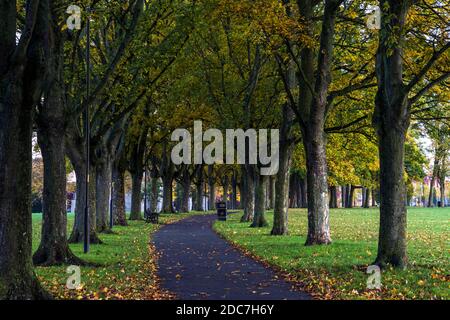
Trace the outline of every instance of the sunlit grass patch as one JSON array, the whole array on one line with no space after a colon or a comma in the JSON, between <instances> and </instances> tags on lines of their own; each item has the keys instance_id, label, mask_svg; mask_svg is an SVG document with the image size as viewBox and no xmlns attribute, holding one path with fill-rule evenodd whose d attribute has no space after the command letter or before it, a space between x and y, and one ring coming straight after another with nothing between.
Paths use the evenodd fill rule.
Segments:
<instances>
[{"instance_id":1,"label":"sunlit grass patch","mask_svg":"<svg viewBox=\"0 0 450 320\"><path fill-rule=\"evenodd\" d=\"M307 215L305 209L291 209L289 217L290 236L269 236L273 220L272 212L266 213L270 227L257 229L248 227L248 223L239 223L240 214L230 215L228 222L216 222L214 226L216 231L249 253L272 265L279 267L294 281L302 282L305 288L320 298L363 299L450 299L449 276L449 228L450 210L438 208L412 208L408 210L408 252L410 264L407 271L389 270L383 271L381 279L382 291L372 291L366 289L367 275L364 270L376 259L379 215L378 209L355 209L332 209L330 221L333 243L328 246L305 247L307 228Z\"/></svg>"},{"instance_id":2,"label":"sunlit grass patch","mask_svg":"<svg viewBox=\"0 0 450 320\"><path fill-rule=\"evenodd\" d=\"M128 221L129 227L114 226L112 234L100 234L100 238L104 243L100 245L91 245L89 254L83 254L83 244L70 244L72 251L79 257L88 262L97 264L97 267L81 267L81 281L82 285L79 290L70 290L66 288L66 283L70 274L66 273L67 266L41 267L34 268L42 284L58 299L171 299L171 294L160 290L157 282L156 271L156 252L149 243L152 235L161 225L174 222L188 216L184 214L163 214L160 218L160 225L155 225L139 221ZM40 239L41 214L33 214L33 250L37 249ZM68 233L70 233L74 220L73 214L68 216Z\"/></svg>"}]
</instances>

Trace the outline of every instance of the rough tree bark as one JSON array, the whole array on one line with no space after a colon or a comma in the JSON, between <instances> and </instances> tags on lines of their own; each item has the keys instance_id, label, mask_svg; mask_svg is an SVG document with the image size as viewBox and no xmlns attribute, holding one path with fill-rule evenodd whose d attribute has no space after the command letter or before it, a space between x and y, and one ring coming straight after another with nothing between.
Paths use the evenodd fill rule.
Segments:
<instances>
[{"instance_id":1,"label":"rough tree bark","mask_svg":"<svg viewBox=\"0 0 450 320\"><path fill-rule=\"evenodd\" d=\"M379 146L380 168L380 225L377 257L375 263L381 266L388 264L401 268L405 268L407 264L406 243L406 216L407 212L405 202L406 190L403 177L404 169L404 147L406 135L410 120L410 115L408 109L408 96L404 89L402 70L402 47L404 39L403 29L409 5L407 1L381 0L381 6L384 17L381 23L382 32L380 37L376 63L376 68L378 83L378 89L375 101L375 109L373 121L378 136ZM392 38L398 39L399 43L393 47L389 43Z\"/></svg>"},{"instance_id":2,"label":"rough tree bark","mask_svg":"<svg viewBox=\"0 0 450 320\"><path fill-rule=\"evenodd\" d=\"M158 178L154 177L152 177L151 182L151 202L150 207L152 212L157 212L158 208L159 189L158 184Z\"/></svg>"},{"instance_id":3,"label":"rough tree bark","mask_svg":"<svg viewBox=\"0 0 450 320\"><path fill-rule=\"evenodd\" d=\"M195 211L204 211L204 182L205 184L204 178L203 165L197 165L195 175L195 179L194 183L196 188L195 197L196 195L195 207Z\"/></svg>"},{"instance_id":4,"label":"rough tree bark","mask_svg":"<svg viewBox=\"0 0 450 320\"><path fill-rule=\"evenodd\" d=\"M182 196L181 205L181 212L186 212L186 213L190 211L189 208L190 193L191 183L191 174L189 170L189 166L187 165L186 164L181 173Z\"/></svg>"},{"instance_id":5,"label":"rough tree bark","mask_svg":"<svg viewBox=\"0 0 450 320\"><path fill-rule=\"evenodd\" d=\"M236 209L237 207L237 181L236 172L233 172L232 181L232 187L231 204L231 209Z\"/></svg>"},{"instance_id":6,"label":"rough tree bark","mask_svg":"<svg viewBox=\"0 0 450 320\"><path fill-rule=\"evenodd\" d=\"M372 205L374 208L377 204L376 203L376 193L375 189L372 189L371 192L371 199Z\"/></svg>"},{"instance_id":7,"label":"rough tree bark","mask_svg":"<svg viewBox=\"0 0 450 320\"><path fill-rule=\"evenodd\" d=\"M214 170L214 166L209 164L208 169L208 184L209 194L208 198L209 204L209 210L215 210L216 208L216 204L215 206L216 198L215 200L216 195L215 176Z\"/></svg>"},{"instance_id":8,"label":"rough tree bark","mask_svg":"<svg viewBox=\"0 0 450 320\"><path fill-rule=\"evenodd\" d=\"M74 225L69 239L69 243L78 243L83 242L84 236L84 217L86 202L86 196L85 192L86 182L86 163L85 144L84 137L79 135L77 127L76 120L72 118L69 121L66 131L66 152L74 169L76 177L76 204ZM95 183L93 183L95 175L92 164L90 164L89 201L90 201L89 216L89 233L90 243L98 244L102 243L97 234L96 229L95 193Z\"/></svg>"},{"instance_id":9,"label":"rough tree bark","mask_svg":"<svg viewBox=\"0 0 450 320\"><path fill-rule=\"evenodd\" d=\"M368 208L370 207L369 203L370 193L370 189L368 188L363 188L363 195L364 193L362 207L364 208Z\"/></svg>"},{"instance_id":10,"label":"rough tree bark","mask_svg":"<svg viewBox=\"0 0 450 320\"><path fill-rule=\"evenodd\" d=\"M323 244L327 244L331 243L329 223L328 192L327 173L327 169L325 149L325 139L323 136L323 129L317 128L314 130L305 129L303 135L307 161L308 207L308 233L306 245ZM319 133L315 130L320 130Z\"/></svg>"},{"instance_id":11,"label":"rough tree bark","mask_svg":"<svg viewBox=\"0 0 450 320\"><path fill-rule=\"evenodd\" d=\"M255 210L253 220L251 226L255 228L264 227L269 226L265 218L266 203L266 199L267 185L268 176L258 174L258 179L257 184L255 190Z\"/></svg>"},{"instance_id":12,"label":"rough tree bark","mask_svg":"<svg viewBox=\"0 0 450 320\"><path fill-rule=\"evenodd\" d=\"M175 211L173 207L173 181L171 177L164 177L164 175L162 179L163 183L163 213L174 213Z\"/></svg>"},{"instance_id":13,"label":"rough tree bark","mask_svg":"<svg viewBox=\"0 0 450 320\"><path fill-rule=\"evenodd\" d=\"M112 165L108 155L105 155L103 161L99 164L96 165L95 186L96 184L96 224L97 232L106 233L112 232L111 231L109 223L110 207L111 180L112 176Z\"/></svg>"},{"instance_id":14,"label":"rough tree bark","mask_svg":"<svg viewBox=\"0 0 450 320\"><path fill-rule=\"evenodd\" d=\"M253 220L254 213L255 207L255 178L253 165L245 165L245 171L243 174L245 175L244 186L245 201L244 202L244 213L240 221L243 222L249 222Z\"/></svg>"},{"instance_id":15,"label":"rough tree bark","mask_svg":"<svg viewBox=\"0 0 450 320\"><path fill-rule=\"evenodd\" d=\"M148 128L144 127L140 135L137 140L133 144L131 148L131 153L129 161L129 171L132 177L132 197L131 210L129 218L131 220L143 220L141 209L142 195L142 183L144 171L144 159L146 147Z\"/></svg>"},{"instance_id":16,"label":"rough tree bark","mask_svg":"<svg viewBox=\"0 0 450 320\"><path fill-rule=\"evenodd\" d=\"M16 1L0 1L0 8L0 193L0 299L37 299L50 297L42 288L33 271L31 245L32 229L31 211L32 125L34 107L40 100L48 70L46 63L49 49L48 37L50 16L50 6L48 0L28 2L23 30L18 32L16 22ZM20 36L20 40L16 44L16 36Z\"/></svg>"},{"instance_id":17,"label":"rough tree bark","mask_svg":"<svg viewBox=\"0 0 450 320\"><path fill-rule=\"evenodd\" d=\"M292 173L291 175L290 173L289 184L289 208L296 208L297 204L297 193L296 182L297 178L296 173Z\"/></svg>"},{"instance_id":18,"label":"rough tree bark","mask_svg":"<svg viewBox=\"0 0 450 320\"><path fill-rule=\"evenodd\" d=\"M331 208L337 208L337 187L335 186L330 186L329 189L330 193L329 206Z\"/></svg>"},{"instance_id":19,"label":"rough tree bark","mask_svg":"<svg viewBox=\"0 0 450 320\"><path fill-rule=\"evenodd\" d=\"M161 163L160 172L163 185L163 192L162 213L174 213L175 211L173 207L173 182L175 170L174 164L170 159L170 152L167 151L167 142L163 142L163 147Z\"/></svg>"},{"instance_id":20,"label":"rough tree bark","mask_svg":"<svg viewBox=\"0 0 450 320\"><path fill-rule=\"evenodd\" d=\"M440 207L445 207L445 175L443 175L439 177L440 189Z\"/></svg>"},{"instance_id":21,"label":"rough tree bark","mask_svg":"<svg viewBox=\"0 0 450 320\"><path fill-rule=\"evenodd\" d=\"M129 219L132 220L142 220L141 204L142 202L142 189L143 171L139 170L137 172L131 173L132 181L132 189L131 210Z\"/></svg>"},{"instance_id":22,"label":"rough tree bark","mask_svg":"<svg viewBox=\"0 0 450 320\"><path fill-rule=\"evenodd\" d=\"M226 204L228 209L229 207L229 178L226 174L222 179L223 195L223 200Z\"/></svg>"},{"instance_id":23,"label":"rough tree bark","mask_svg":"<svg viewBox=\"0 0 450 320\"><path fill-rule=\"evenodd\" d=\"M305 245L326 244L331 243L329 220L327 171L326 151L325 153L326 140L324 128L325 120L329 107L329 88L331 81L331 71L335 25L337 12L342 0L326 0L324 7L320 39L320 46L316 53L312 48L304 47L300 50L301 65L300 63L299 78L300 96L297 102L292 101L292 106L297 117L302 131L303 144L305 149L307 173L308 221L308 233ZM308 0L299 0L297 3L307 32L313 35L314 26L313 15L315 7L319 2L315 2ZM317 59L317 70L314 70L314 63ZM288 96L292 97L292 91L288 90Z\"/></svg>"},{"instance_id":24,"label":"rough tree bark","mask_svg":"<svg viewBox=\"0 0 450 320\"><path fill-rule=\"evenodd\" d=\"M347 204L347 208L353 208L354 200L354 195L355 187L353 185L349 185L348 200Z\"/></svg>"},{"instance_id":25,"label":"rough tree bark","mask_svg":"<svg viewBox=\"0 0 450 320\"><path fill-rule=\"evenodd\" d=\"M65 139L61 132L65 132L65 101L63 75L63 48L64 38L59 30L52 30L53 38L52 54L49 60L50 76L50 87L44 95L44 102L36 117L36 122L38 130L38 142L42 154L44 166L43 205L43 219L40 244L33 256L33 265L47 265L72 264L83 265L83 261L75 256L69 248L67 238L66 182Z\"/></svg>"},{"instance_id":26,"label":"rough tree bark","mask_svg":"<svg viewBox=\"0 0 450 320\"><path fill-rule=\"evenodd\" d=\"M306 180L305 178L301 178L300 181L301 199L301 208L307 208L308 203L307 202L307 187Z\"/></svg>"},{"instance_id":27,"label":"rough tree bark","mask_svg":"<svg viewBox=\"0 0 450 320\"><path fill-rule=\"evenodd\" d=\"M128 225L126 217L125 206L125 168L119 164L120 160L114 162L112 170L112 195L111 193L112 201L112 212L114 225L126 226Z\"/></svg>"},{"instance_id":28,"label":"rough tree bark","mask_svg":"<svg viewBox=\"0 0 450 320\"><path fill-rule=\"evenodd\" d=\"M345 185L341 186L341 207L344 208L346 207L346 203L347 195L346 193L347 189Z\"/></svg>"},{"instance_id":29,"label":"rough tree bark","mask_svg":"<svg viewBox=\"0 0 450 320\"><path fill-rule=\"evenodd\" d=\"M86 203L85 186L86 188L86 170L84 158L74 160L73 152L69 151L73 148L68 148L68 154L74 168L77 183L76 184L76 191L77 199L76 197L75 220L74 225L69 239L69 243L78 243L83 242L84 236L84 215ZM96 227L95 195L95 184L91 182L89 184L89 199L90 203L89 214L89 238L91 244L98 244L102 243L97 234ZM90 176L95 177L94 173L91 165L91 171ZM81 151L85 149L77 149Z\"/></svg>"},{"instance_id":30,"label":"rough tree bark","mask_svg":"<svg viewBox=\"0 0 450 320\"><path fill-rule=\"evenodd\" d=\"M95 148L93 154L96 174L95 178L96 188L96 205L97 227L98 232L109 233L112 231L110 225L110 220L112 201L112 174L113 164L117 161L121 161L125 164L124 153L124 144L125 126L128 121L129 116L125 116L108 129L103 133L97 133L94 139L97 143L97 145L93 145Z\"/></svg>"},{"instance_id":31,"label":"rough tree bark","mask_svg":"<svg viewBox=\"0 0 450 320\"><path fill-rule=\"evenodd\" d=\"M444 81L450 77L450 73L435 68L434 71L441 74L419 89L412 90L421 84L424 77L434 66L440 57L447 53L450 48L450 42L446 42L440 49L435 48L433 55L427 60L409 82L405 83L403 77L403 48L405 41L405 24L407 13L414 2L407 0L380 0L380 6L382 13L381 26L378 49L376 57L376 71L378 86L375 102L373 121L378 137L380 161L380 225L378 249L378 253L375 263L381 266L389 264L399 268L405 268L407 264L406 243L406 227L407 213L405 200L406 196L406 190L403 178L404 168L404 144L410 120L411 106L427 93L432 87ZM409 97L410 92L416 92L413 96Z\"/></svg>"},{"instance_id":32,"label":"rough tree bark","mask_svg":"<svg viewBox=\"0 0 450 320\"><path fill-rule=\"evenodd\" d=\"M295 115L291 108L287 105L284 105L283 110L283 118L280 132L279 153L279 168L275 179L271 178L271 184L274 179L275 185L273 189L274 209L274 216L273 227L271 231L272 235L288 235L288 218L289 196L289 184L291 161L292 152L294 144L292 140L292 125L291 123L294 119Z\"/></svg>"},{"instance_id":33,"label":"rough tree bark","mask_svg":"<svg viewBox=\"0 0 450 320\"><path fill-rule=\"evenodd\" d=\"M276 176L272 176L270 177L269 186L269 209L274 209L275 207L275 203L276 195L275 191L276 187Z\"/></svg>"},{"instance_id":34,"label":"rough tree bark","mask_svg":"<svg viewBox=\"0 0 450 320\"><path fill-rule=\"evenodd\" d=\"M428 199L428 207L434 207L436 195L435 186L436 182L436 178L438 170L439 162L438 158L435 154L434 164L433 165L432 177L430 181L430 187Z\"/></svg>"}]
</instances>

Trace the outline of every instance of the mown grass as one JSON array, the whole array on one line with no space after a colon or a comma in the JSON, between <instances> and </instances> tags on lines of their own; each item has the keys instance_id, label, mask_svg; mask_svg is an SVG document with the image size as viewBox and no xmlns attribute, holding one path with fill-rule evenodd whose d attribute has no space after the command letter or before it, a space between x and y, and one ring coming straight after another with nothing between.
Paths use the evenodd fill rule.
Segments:
<instances>
[{"instance_id":1,"label":"mown grass","mask_svg":"<svg viewBox=\"0 0 450 320\"><path fill-rule=\"evenodd\" d=\"M366 269L376 258L379 215L379 209L356 209L332 209L330 221L333 243L328 246L304 247L307 230L307 212L303 209L291 209L289 216L290 236L269 236L274 212L267 212L267 218L270 226L266 228L249 228L249 223L239 223L240 214L231 215L227 222L215 222L214 229L243 250L269 264L280 268L292 280L301 283L304 288L319 298L328 299L336 298L341 299L450 299L449 248L449 228L450 210L446 208L409 208L408 213L408 244L409 268L404 271L390 269L383 271L381 278L382 290L366 290L367 278Z\"/></svg>"},{"instance_id":2,"label":"mown grass","mask_svg":"<svg viewBox=\"0 0 450 320\"><path fill-rule=\"evenodd\" d=\"M161 291L157 283L156 272L156 253L149 243L151 236L161 225L174 222L187 216L187 214L165 214L160 216L160 225L149 224L142 221L128 221L129 227L113 226L114 234L100 234L100 238L105 243L98 245L91 245L89 254L83 254L83 244L71 244L70 247L74 253L85 261L99 266L81 266L81 279L82 287L77 290L70 290L66 288L66 283L70 274L66 273L67 266L41 267L36 267L35 270L42 284L58 299L167 299L171 297L169 293ZM41 214L33 214L33 252L39 246L42 219ZM68 235L73 225L74 217L70 213L68 219ZM188 215L202 214L197 212L193 212Z\"/></svg>"}]
</instances>

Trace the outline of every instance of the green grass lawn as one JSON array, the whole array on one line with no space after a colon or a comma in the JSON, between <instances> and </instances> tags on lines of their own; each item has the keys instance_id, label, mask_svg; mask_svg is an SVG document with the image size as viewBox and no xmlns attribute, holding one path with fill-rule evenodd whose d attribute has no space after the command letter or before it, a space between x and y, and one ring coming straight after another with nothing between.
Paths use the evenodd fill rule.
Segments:
<instances>
[{"instance_id":1,"label":"green grass lawn","mask_svg":"<svg viewBox=\"0 0 450 320\"><path fill-rule=\"evenodd\" d=\"M82 287L78 290L70 290L66 288L66 282L70 274L65 273L67 266L43 267L35 268L37 275L44 286L58 299L165 299L170 298L169 294L160 290L157 283L155 258L156 254L153 248L149 243L151 236L160 226L146 223L142 221L129 221L129 227L114 226L114 234L100 234L100 238L105 243L100 245L92 245L88 254L83 254L83 244L69 245L76 255L86 261L101 265L97 267L81 267L81 277ZM41 214L33 214L33 252L39 246L42 219ZM160 224L170 223L186 217L188 214L165 214L160 216ZM74 221L73 215L69 214L68 219L68 233L69 235ZM191 212L189 215L202 213Z\"/></svg>"},{"instance_id":2,"label":"green grass lawn","mask_svg":"<svg viewBox=\"0 0 450 320\"><path fill-rule=\"evenodd\" d=\"M408 240L409 270L403 271L389 269L383 272L381 278L382 287L380 291L366 289L367 276L366 267L372 263L376 257L379 215L378 209L332 209L330 221L333 243L328 246L304 247L307 231L307 214L305 209L291 209L289 216L290 236L269 236L271 228L249 228L249 223L239 223L240 214L231 215L227 222L215 222L214 229L244 251L271 265L279 268L292 280L301 283L303 288L319 298L326 299L336 298L341 299L450 299L449 246L449 226L450 212L449 208L408 208ZM271 227L273 221L273 212L269 211L266 216Z\"/></svg>"}]
</instances>

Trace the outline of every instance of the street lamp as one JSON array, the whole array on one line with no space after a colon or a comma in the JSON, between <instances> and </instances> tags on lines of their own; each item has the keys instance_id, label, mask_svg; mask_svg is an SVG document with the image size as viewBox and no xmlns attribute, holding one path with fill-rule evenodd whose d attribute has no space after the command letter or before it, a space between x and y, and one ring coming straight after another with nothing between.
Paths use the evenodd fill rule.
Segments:
<instances>
[{"instance_id":1,"label":"street lamp","mask_svg":"<svg viewBox=\"0 0 450 320\"><path fill-rule=\"evenodd\" d=\"M90 135L89 112L90 82L90 17L91 11L90 7L87 7L86 38L86 96L84 112L83 116L85 120L85 128L84 126L85 136L86 167L85 178L85 199L86 199L84 211L84 249L84 253L88 253L90 244L89 211L89 186L90 178L89 173L90 169L90 165L89 161L90 157ZM66 11L70 15L67 21L67 26L69 30L81 30L81 8L75 5L70 5Z\"/></svg>"},{"instance_id":2,"label":"street lamp","mask_svg":"<svg viewBox=\"0 0 450 320\"><path fill-rule=\"evenodd\" d=\"M90 238L89 215L89 194L90 172L90 128L89 117L90 119L89 110L90 86L90 14L91 12L90 7L87 7L86 35L86 98L84 114L85 120L85 137L86 159L86 173L85 194L86 200L84 216L84 253L88 253L90 245Z\"/></svg>"},{"instance_id":3,"label":"street lamp","mask_svg":"<svg viewBox=\"0 0 450 320\"><path fill-rule=\"evenodd\" d=\"M147 169L148 161L147 156L144 162L145 163L144 168L144 219L146 219L148 218L147 213L147 200L148 202L147 193L148 184L147 179Z\"/></svg>"}]
</instances>

